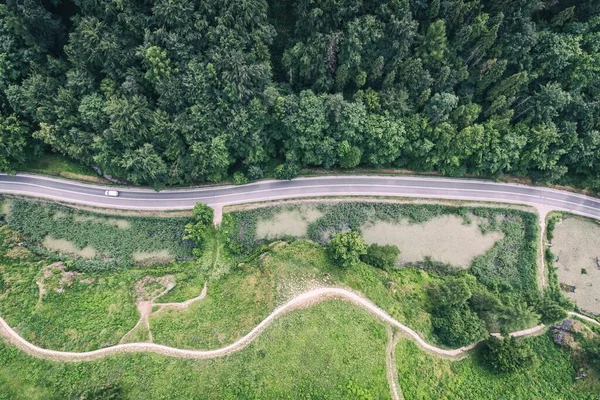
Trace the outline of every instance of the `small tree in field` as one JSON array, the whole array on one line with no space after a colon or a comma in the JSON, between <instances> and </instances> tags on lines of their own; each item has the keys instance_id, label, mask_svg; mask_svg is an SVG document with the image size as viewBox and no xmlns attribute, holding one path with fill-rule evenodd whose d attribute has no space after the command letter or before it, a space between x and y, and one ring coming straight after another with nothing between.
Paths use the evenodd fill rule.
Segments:
<instances>
[{"instance_id":1,"label":"small tree in field","mask_svg":"<svg viewBox=\"0 0 600 400\"><path fill-rule=\"evenodd\" d=\"M360 257L367 253L367 245L361 235L355 231L350 231L348 232L339 233L332 238L327 245L327 250L330 256L335 262L339 263L342 267L347 268L357 265L360 261Z\"/></svg>"},{"instance_id":2,"label":"small tree in field","mask_svg":"<svg viewBox=\"0 0 600 400\"><path fill-rule=\"evenodd\" d=\"M502 339L491 337L485 342L484 347L481 352L481 359L486 366L499 373L511 373L532 366L536 360L535 355L529 341L525 340L519 340L514 337L509 336Z\"/></svg>"},{"instance_id":3,"label":"small tree in field","mask_svg":"<svg viewBox=\"0 0 600 400\"><path fill-rule=\"evenodd\" d=\"M372 266L383 269L388 268L393 268L397 263L400 252L397 246L393 245L385 245L381 246L376 244L373 244L368 247L367 252L362 258L363 262Z\"/></svg>"},{"instance_id":4,"label":"small tree in field","mask_svg":"<svg viewBox=\"0 0 600 400\"><path fill-rule=\"evenodd\" d=\"M214 213L212 208L202 203L197 203L194 207L193 212L194 218L193 216L194 221L186 225L185 230L186 234L183 239L192 241L196 244L193 252L195 256L199 257L204 247L207 232L210 228L212 226Z\"/></svg>"}]
</instances>

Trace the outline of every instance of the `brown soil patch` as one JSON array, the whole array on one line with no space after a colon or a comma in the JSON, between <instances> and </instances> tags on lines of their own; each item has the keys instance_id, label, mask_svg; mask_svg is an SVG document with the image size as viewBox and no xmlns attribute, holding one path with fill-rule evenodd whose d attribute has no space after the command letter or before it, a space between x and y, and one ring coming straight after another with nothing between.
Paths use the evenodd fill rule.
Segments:
<instances>
[{"instance_id":1,"label":"brown soil patch","mask_svg":"<svg viewBox=\"0 0 600 400\"><path fill-rule=\"evenodd\" d=\"M80 249L72 242L64 239L56 239L51 236L46 236L42 242L43 246L49 250L57 252L57 253L75 255L87 259L93 259L96 255L95 249L90 246Z\"/></svg>"},{"instance_id":2,"label":"brown soil patch","mask_svg":"<svg viewBox=\"0 0 600 400\"><path fill-rule=\"evenodd\" d=\"M161 251L149 252L134 252L132 256L138 265L150 265L162 263L167 263L171 262L174 258L170 253L169 250L159 250Z\"/></svg>"},{"instance_id":3,"label":"brown soil patch","mask_svg":"<svg viewBox=\"0 0 600 400\"><path fill-rule=\"evenodd\" d=\"M162 277L146 276L135 283L134 289L138 302L138 309L139 307L139 303L146 302L150 305L150 312L152 307L152 301L161 295L175 287L175 276L173 275L160 276Z\"/></svg>"},{"instance_id":4,"label":"brown soil patch","mask_svg":"<svg viewBox=\"0 0 600 400\"><path fill-rule=\"evenodd\" d=\"M131 222L123 219L109 218L102 218L93 216L79 215L75 215L73 219L76 222L86 222L97 223L106 225L110 226L114 226L120 229L127 229L131 227Z\"/></svg>"},{"instance_id":5,"label":"brown soil patch","mask_svg":"<svg viewBox=\"0 0 600 400\"><path fill-rule=\"evenodd\" d=\"M575 291L565 292L566 296L574 300L578 306L585 310L600 315L600 225L594 221L569 216L555 226L552 251L557 257L555 264L560 283L565 287L572 287Z\"/></svg>"},{"instance_id":6,"label":"brown soil patch","mask_svg":"<svg viewBox=\"0 0 600 400\"><path fill-rule=\"evenodd\" d=\"M276 214L273 218L266 220L258 220L256 228L256 236L260 239L271 239L279 237L288 236L301 237L306 236L308 225L324 215L313 206L301 206L300 210L282 210Z\"/></svg>"},{"instance_id":7,"label":"brown soil patch","mask_svg":"<svg viewBox=\"0 0 600 400\"><path fill-rule=\"evenodd\" d=\"M12 203L10 200L6 199L2 200L4 201L0 201L0 214L3 215L10 215L12 211Z\"/></svg>"},{"instance_id":8,"label":"brown soil patch","mask_svg":"<svg viewBox=\"0 0 600 400\"><path fill-rule=\"evenodd\" d=\"M5 256L8 258L13 259L24 259L29 258L32 254L30 250L23 246L14 246L16 247L11 247L7 252Z\"/></svg>"},{"instance_id":9,"label":"brown soil patch","mask_svg":"<svg viewBox=\"0 0 600 400\"><path fill-rule=\"evenodd\" d=\"M366 242L370 244L374 243L398 246L401 252L398 263L404 265L421 261L428 256L437 261L463 267L468 268L473 258L486 252L499 240L503 238L503 233L494 231L484 235L480 230L476 218L469 224L465 224L462 218L452 215L445 215L420 224L412 224L407 221L393 223L382 221L368 223L361 230Z\"/></svg>"}]
</instances>

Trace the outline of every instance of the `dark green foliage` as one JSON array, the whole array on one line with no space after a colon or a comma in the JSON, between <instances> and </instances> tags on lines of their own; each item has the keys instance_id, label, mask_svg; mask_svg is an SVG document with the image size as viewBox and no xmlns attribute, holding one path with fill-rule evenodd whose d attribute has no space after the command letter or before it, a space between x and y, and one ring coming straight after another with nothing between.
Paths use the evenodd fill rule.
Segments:
<instances>
[{"instance_id":1,"label":"dark green foliage","mask_svg":"<svg viewBox=\"0 0 600 400\"><path fill-rule=\"evenodd\" d=\"M124 395L122 387L117 385L107 385L98 389L94 389L86 390L85 392L77 394L75 397L76 398L84 400L119 400L124 398Z\"/></svg>"},{"instance_id":2,"label":"dark green foliage","mask_svg":"<svg viewBox=\"0 0 600 400\"><path fill-rule=\"evenodd\" d=\"M203 226L208 227L212 226L213 222L214 212L212 208L205 204L199 202L194 206L193 210L194 222Z\"/></svg>"},{"instance_id":3,"label":"dark green foliage","mask_svg":"<svg viewBox=\"0 0 600 400\"><path fill-rule=\"evenodd\" d=\"M471 0L408 0L385 2L350 0L282 1L252 0L241 5L234 0L117 2L102 6L88 0L75 2L12 0L0 5L0 120L5 138L0 143L0 169L14 170L42 144L87 166L96 165L106 173L139 184L157 187L225 179L230 172L247 171L249 179L259 179L274 161L286 160L275 172L280 179L291 179L304 167L396 167L438 171L455 177L469 173L493 177L505 174L523 174L542 182L575 183L599 190L600 158L598 134L600 46L597 39L600 11L593 1L556 2Z\"/></svg>"},{"instance_id":4,"label":"dark green foliage","mask_svg":"<svg viewBox=\"0 0 600 400\"><path fill-rule=\"evenodd\" d=\"M476 280L471 276L467 275L450 279L432 290L432 324L436 335L444 344L455 347L465 346L482 338L487 331L484 322L469 306L468 302L473 295L473 291L476 286Z\"/></svg>"},{"instance_id":5,"label":"dark green foliage","mask_svg":"<svg viewBox=\"0 0 600 400\"><path fill-rule=\"evenodd\" d=\"M400 251L397 246L393 245L379 245L374 243L369 246L366 254L362 257L362 261L366 263L375 267L385 269L394 267L398 261L398 257L400 253Z\"/></svg>"},{"instance_id":6,"label":"dark green foliage","mask_svg":"<svg viewBox=\"0 0 600 400\"><path fill-rule=\"evenodd\" d=\"M564 320L568 315L564 308L572 308L570 301L566 300L558 288L552 287L545 291L543 296L537 307L541 316L541 322L548 325Z\"/></svg>"},{"instance_id":7,"label":"dark green foliage","mask_svg":"<svg viewBox=\"0 0 600 400\"><path fill-rule=\"evenodd\" d=\"M518 339L510 336L500 339L495 337L491 337L485 342L480 354L481 360L484 364L494 371L500 373L511 373L532 367L536 361L536 357L530 342L526 339Z\"/></svg>"},{"instance_id":8,"label":"dark green foliage","mask_svg":"<svg viewBox=\"0 0 600 400\"><path fill-rule=\"evenodd\" d=\"M332 260L337 264L345 268L349 268L358 264L361 256L367 253L367 246L361 235L355 231L337 233L327 244L327 251Z\"/></svg>"},{"instance_id":9,"label":"dark green foliage","mask_svg":"<svg viewBox=\"0 0 600 400\"><path fill-rule=\"evenodd\" d=\"M278 166L275 170L275 178L283 180L290 180L296 177L300 174L300 169L296 163L287 162Z\"/></svg>"},{"instance_id":10,"label":"dark green foliage","mask_svg":"<svg viewBox=\"0 0 600 400\"><path fill-rule=\"evenodd\" d=\"M194 221L189 223L185 227L185 235L182 239L191 241L194 243L195 247L193 251L195 256L200 257L204 249L208 230L212 227L214 210L205 204L198 202L193 209Z\"/></svg>"},{"instance_id":11,"label":"dark green foliage","mask_svg":"<svg viewBox=\"0 0 600 400\"><path fill-rule=\"evenodd\" d=\"M434 332L441 342L449 346L458 347L468 345L481 339L487 332L484 322L472 311L465 305L460 306L444 307L434 311L432 321Z\"/></svg>"},{"instance_id":12,"label":"dark green foliage","mask_svg":"<svg viewBox=\"0 0 600 400\"><path fill-rule=\"evenodd\" d=\"M186 259L192 256L193 243L182 239L185 225L189 222L188 218L125 217L121 219L131 224L127 229L120 228L116 225L114 217L88 212L76 211L67 207L30 201L12 200L11 214L6 217L6 223L13 229L23 233L25 243L41 253L54 257L57 255L44 249L41 245L47 235L55 239L64 239L72 242L80 249L90 245L96 252L96 257L90 259L76 258L71 267L77 270L96 271L130 268L135 264L133 252L153 252L166 249L176 259Z\"/></svg>"},{"instance_id":13,"label":"dark green foliage","mask_svg":"<svg viewBox=\"0 0 600 400\"><path fill-rule=\"evenodd\" d=\"M511 215L507 215L501 223L501 230L505 233L505 238L494 245L490 251L474 260L471 268L474 275L483 283L491 288L504 289L512 289L524 291L536 291L536 276L538 231L537 216L531 213L515 213Z\"/></svg>"}]
</instances>

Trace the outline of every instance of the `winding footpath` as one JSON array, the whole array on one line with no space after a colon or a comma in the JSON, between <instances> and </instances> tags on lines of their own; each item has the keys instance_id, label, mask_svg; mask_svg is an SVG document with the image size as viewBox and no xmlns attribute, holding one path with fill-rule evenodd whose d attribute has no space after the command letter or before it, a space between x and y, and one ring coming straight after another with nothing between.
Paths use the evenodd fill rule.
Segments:
<instances>
[{"instance_id":1,"label":"winding footpath","mask_svg":"<svg viewBox=\"0 0 600 400\"><path fill-rule=\"evenodd\" d=\"M453 358L457 358L475 347L477 343L456 349L443 349L430 344L421 338L416 332L395 319L373 303L360 295L347 289L337 288L317 288L304 293L292 299L276 309L246 335L230 345L221 348L210 350L194 350L180 349L152 343L128 343L86 352L71 352L59 351L41 348L27 341L9 326L4 319L0 318L0 335L26 353L35 357L56 361L73 362L90 361L116 354L149 352L172 357L202 359L208 359L226 356L239 351L243 349L251 343L270 325L278 318L290 311L308 306L324 300L336 298L345 300L365 310L383 322L403 333L420 347L425 350L438 355ZM545 325L540 325L523 331L513 332L511 336L522 336L535 334L544 329ZM600 325L600 323L592 319L575 313L570 313L579 317Z\"/></svg>"}]
</instances>

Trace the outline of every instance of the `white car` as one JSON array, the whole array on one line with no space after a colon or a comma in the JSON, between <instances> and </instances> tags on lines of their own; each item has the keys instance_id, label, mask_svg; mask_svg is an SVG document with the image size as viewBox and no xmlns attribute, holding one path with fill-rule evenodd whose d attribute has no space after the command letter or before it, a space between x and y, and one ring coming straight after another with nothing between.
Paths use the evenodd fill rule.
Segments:
<instances>
[{"instance_id":1,"label":"white car","mask_svg":"<svg viewBox=\"0 0 600 400\"><path fill-rule=\"evenodd\" d=\"M107 190L106 192L105 190L105 195L108 196L113 197L117 197L119 196L119 192L114 190Z\"/></svg>"}]
</instances>

